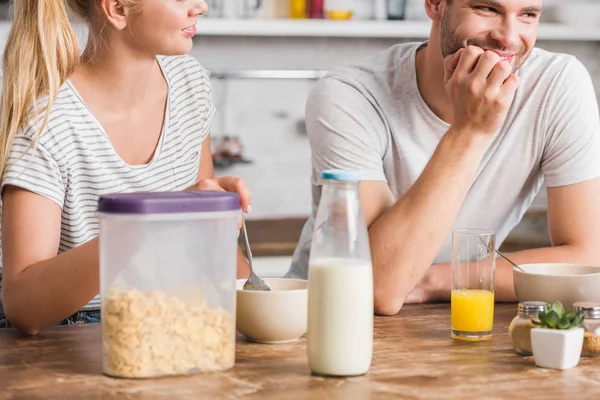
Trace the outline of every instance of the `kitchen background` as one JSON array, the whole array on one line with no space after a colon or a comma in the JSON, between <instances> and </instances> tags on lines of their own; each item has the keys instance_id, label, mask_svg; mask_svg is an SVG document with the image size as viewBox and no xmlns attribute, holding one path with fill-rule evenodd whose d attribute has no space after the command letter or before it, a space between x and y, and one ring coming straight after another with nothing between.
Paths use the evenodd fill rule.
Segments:
<instances>
[{"instance_id":1,"label":"kitchen background","mask_svg":"<svg viewBox=\"0 0 600 400\"><path fill-rule=\"evenodd\" d=\"M214 156L218 174L235 175L244 178L254 193L253 206L248 227L254 254L261 256L256 260L259 271L267 275L279 275L286 270L302 224L310 212L310 150L304 127L304 113L305 101L317 78L329 69L358 60L368 55L404 41L421 41L427 37L430 25L424 12L422 0L210 0L211 10L200 20L192 54L211 72L214 97L218 112L212 132ZM545 10L537 46L548 50L573 54L585 64L593 78L596 91L600 95L600 0L544 0ZM543 190L524 220L514 231L505 244L507 250L548 244L548 238L545 218L546 200ZM0 24L0 39L4 41L10 23Z\"/></svg>"}]
</instances>

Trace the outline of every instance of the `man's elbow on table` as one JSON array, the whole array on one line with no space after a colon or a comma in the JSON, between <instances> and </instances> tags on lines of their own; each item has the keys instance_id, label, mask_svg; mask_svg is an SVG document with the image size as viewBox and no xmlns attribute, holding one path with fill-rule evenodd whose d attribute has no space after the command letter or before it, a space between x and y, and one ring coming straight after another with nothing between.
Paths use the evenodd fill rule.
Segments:
<instances>
[{"instance_id":1,"label":"man's elbow on table","mask_svg":"<svg viewBox=\"0 0 600 400\"><path fill-rule=\"evenodd\" d=\"M387 316L392 316L398 314L405 302L407 296L410 291L405 285L402 284L398 285L393 283L398 281L398 277L394 277L387 274L377 273L383 270L374 266L374 311L376 315Z\"/></svg>"},{"instance_id":2,"label":"man's elbow on table","mask_svg":"<svg viewBox=\"0 0 600 400\"><path fill-rule=\"evenodd\" d=\"M383 290L379 290L375 286L374 295L374 311L376 315L385 316L392 316L397 314L401 309L404 302L404 298L399 296L384 292Z\"/></svg>"}]
</instances>

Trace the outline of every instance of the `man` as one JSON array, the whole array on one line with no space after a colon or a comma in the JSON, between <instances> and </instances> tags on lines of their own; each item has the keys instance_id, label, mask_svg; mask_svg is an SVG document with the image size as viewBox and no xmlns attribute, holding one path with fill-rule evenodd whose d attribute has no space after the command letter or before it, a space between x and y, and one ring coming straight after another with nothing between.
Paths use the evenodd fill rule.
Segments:
<instances>
[{"instance_id":1,"label":"man","mask_svg":"<svg viewBox=\"0 0 600 400\"><path fill-rule=\"evenodd\" d=\"M545 181L547 187L549 228L553 247L516 252L511 257L516 263L543 262L570 262L600 264L600 178L600 123L597 101L589 74L576 57L550 53L534 47L542 8L541 0L425 0L425 8L433 23L429 40L421 44L401 44L373 56L355 66L337 69L319 82L311 94L307 107L307 126L312 147L314 214L320 197L318 171L332 168L363 171L360 194L369 230L375 286L375 313L386 315L396 314L404 303L449 300L451 280L450 253L451 231L456 228L482 228L496 231L499 246L518 223ZM312 217L305 227L288 276L306 278L313 221ZM496 301L515 301L511 265L499 258L496 265Z\"/></svg>"}]
</instances>

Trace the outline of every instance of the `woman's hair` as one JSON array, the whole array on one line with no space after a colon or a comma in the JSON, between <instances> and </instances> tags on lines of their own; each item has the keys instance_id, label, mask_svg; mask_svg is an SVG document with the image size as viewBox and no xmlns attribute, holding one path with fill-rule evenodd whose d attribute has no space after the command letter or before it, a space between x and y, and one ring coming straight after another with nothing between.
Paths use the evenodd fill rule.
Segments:
<instances>
[{"instance_id":1,"label":"woman's hair","mask_svg":"<svg viewBox=\"0 0 600 400\"><path fill-rule=\"evenodd\" d=\"M90 43L97 44L102 38L92 36L98 32L93 24L99 0L17 0L13 2L14 17L3 57L3 79L0 106L0 182L7 171L8 158L15 138L30 121L36 121L40 115L44 115L41 124L36 127L37 131L34 140L36 142L47 123L49 114L61 86L79 66L81 53L78 39L69 19L69 10L90 24ZM127 8L140 3L140 0L121 0L121 6ZM36 101L42 96L46 97L42 109L38 109Z\"/></svg>"}]
</instances>

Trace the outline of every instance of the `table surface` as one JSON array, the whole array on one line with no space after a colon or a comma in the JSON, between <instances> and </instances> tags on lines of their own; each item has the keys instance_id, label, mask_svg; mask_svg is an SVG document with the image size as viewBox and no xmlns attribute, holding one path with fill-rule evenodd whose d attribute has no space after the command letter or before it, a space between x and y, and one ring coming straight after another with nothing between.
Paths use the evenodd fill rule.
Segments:
<instances>
[{"instance_id":1,"label":"table surface","mask_svg":"<svg viewBox=\"0 0 600 400\"><path fill-rule=\"evenodd\" d=\"M23 337L11 329L0 331L0 399L41 398L79 399L92 398L123 399L338 399L485 399L525 397L529 400L600 398L600 358L582 358L578 366L565 372L536 367L532 358L517 355L510 345L507 334L508 325L516 313L516 304L497 304L493 339L488 342L460 342L449 339L449 304L407 306L395 317L375 317L375 341L372 367L368 374L351 378L324 378L311 375L307 363L305 338L291 344L267 345L246 342L240 335L236 347L236 366L227 372L180 377L140 380L113 379L102 375L101 325L55 326L34 337Z\"/></svg>"}]
</instances>

